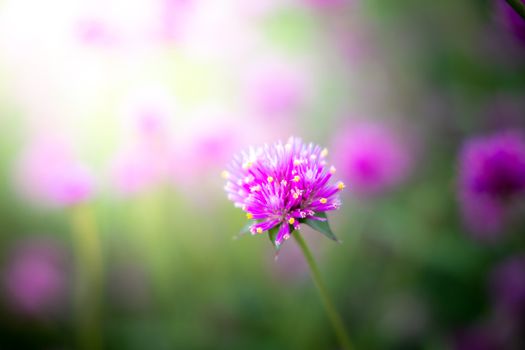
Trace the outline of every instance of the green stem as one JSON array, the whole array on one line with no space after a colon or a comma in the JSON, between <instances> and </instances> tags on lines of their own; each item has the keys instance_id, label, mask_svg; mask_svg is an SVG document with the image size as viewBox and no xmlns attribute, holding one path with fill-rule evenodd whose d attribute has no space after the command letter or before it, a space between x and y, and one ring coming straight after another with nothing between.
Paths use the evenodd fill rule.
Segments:
<instances>
[{"instance_id":1,"label":"green stem","mask_svg":"<svg viewBox=\"0 0 525 350\"><path fill-rule=\"evenodd\" d=\"M515 11L517 13L525 20L525 4L520 0L506 0L506 1Z\"/></svg>"},{"instance_id":2,"label":"green stem","mask_svg":"<svg viewBox=\"0 0 525 350\"><path fill-rule=\"evenodd\" d=\"M342 320L334 305L322 280L319 269L311 252L306 243L299 232L294 230L293 235L299 246L310 268L312 278L318 290L327 314L330 320L341 345L344 349L348 350L352 349L351 343L346 331Z\"/></svg>"},{"instance_id":3,"label":"green stem","mask_svg":"<svg viewBox=\"0 0 525 350\"><path fill-rule=\"evenodd\" d=\"M97 350L102 348L102 342L100 326L101 311L100 304L102 284L102 255L97 226L95 216L91 207L82 204L72 208L70 213L71 217L72 236L76 260L75 287L75 316L77 324L76 330L77 334L78 348L86 350Z\"/></svg>"}]
</instances>

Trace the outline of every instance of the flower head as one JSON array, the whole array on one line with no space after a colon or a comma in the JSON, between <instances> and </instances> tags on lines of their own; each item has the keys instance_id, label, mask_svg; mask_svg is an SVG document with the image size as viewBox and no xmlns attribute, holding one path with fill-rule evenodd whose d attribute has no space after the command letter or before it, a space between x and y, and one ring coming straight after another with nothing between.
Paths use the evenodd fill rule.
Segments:
<instances>
[{"instance_id":1,"label":"flower head","mask_svg":"<svg viewBox=\"0 0 525 350\"><path fill-rule=\"evenodd\" d=\"M225 188L229 199L234 202L235 206L246 212L246 217L255 221L250 227L251 234L258 234L269 231L271 239L277 248L290 237L292 230L299 230L301 222L313 226L312 221L326 223L325 212L339 208L341 204L338 194L345 186L342 182L334 183L330 182L333 172L326 162L327 150L313 144L303 144L299 138L290 138L286 145L280 142L258 148L251 148L234 159L229 168L223 175L227 180ZM335 239L331 232L316 228L319 231Z\"/></svg>"},{"instance_id":2,"label":"flower head","mask_svg":"<svg viewBox=\"0 0 525 350\"><path fill-rule=\"evenodd\" d=\"M507 210L514 200L525 195L525 140L522 135L516 132L502 132L490 136L471 139L464 146L460 156L459 195L464 216L469 227L475 232L487 237L501 229Z\"/></svg>"}]
</instances>

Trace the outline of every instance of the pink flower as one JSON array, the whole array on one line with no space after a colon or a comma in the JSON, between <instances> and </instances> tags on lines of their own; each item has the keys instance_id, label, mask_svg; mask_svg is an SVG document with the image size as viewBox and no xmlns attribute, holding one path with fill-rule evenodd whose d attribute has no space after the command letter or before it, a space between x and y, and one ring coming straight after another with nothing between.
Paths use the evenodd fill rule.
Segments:
<instances>
[{"instance_id":1,"label":"pink flower","mask_svg":"<svg viewBox=\"0 0 525 350\"><path fill-rule=\"evenodd\" d=\"M172 147L172 157L170 161L170 171L175 184L181 187L183 191L190 189L192 199L209 203L209 193L218 187L220 180L220 173L224 165L230 158L232 153L242 145L245 137L238 122L229 111L204 108L190 115L187 121L177 129L176 142ZM194 187L199 187L201 195L197 195ZM207 191L201 191L204 187Z\"/></svg>"},{"instance_id":2,"label":"pink flower","mask_svg":"<svg viewBox=\"0 0 525 350\"><path fill-rule=\"evenodd\" d=\"M160 19L160 32L161 38L170 41L179 39L180 36L184 30L184 27L194 6L195 0L160 0L161 4Z\"/></svg>"},{"instance_id":3,"label":"pink flower","mask_svg":"<svg viewBox=\"0 0 525 350\"><path fill-rule=\"evenodd\" d=\"M369 195L381 193L401 183L408 175L411 164L411 153L407 145L396 132L385 124L377 122L369 122L349 125L338 133L334 147L334 162L339 165L339 171L356 193Z\"/></svg>"},{"instance_id":4,"label":"pink flower","mask_svg":"<svg viewBox=\"0 0 525 350\"><path fill-rule=\"evenodd\" d=\"M339 209L341 204L339 193L345 186L342 182L332 183L333 167L327 166L326 157L328 151L312 143L306 144L299 139L291 137L286 144L280 142L262 147L252 148L235 157L223 175L227 180L225 188L229 199L239 208L245 212L248 219L255 220L250 227L250 232L255 235L268 231L277 230L275 237L269 237L278 249L283 242L290 238L293 230L300 230L301 223L307 220L327 222L326 212Z\"/></svg>"},{"instance_id":5,"label":"pink flower","mask_svg":"<svg viewBox=\"0 0 525 350\"><path fill-rule=\"evenodd\" d=\"M80 41L84 44L92 46L103 47L109 47L117 43L118 39L115 34L109 26L107 22L101 19L93 18L86 18L79 20L76 24L76 33Z\"/></svg>"},{"instance_id":6,"label":"pink flower","mask_svg":"<svg viewBox=\"0 0 525 350\"><path fill-rule=\"evenodd\" d=\"M4 287L13 309L19 313L35 316L45 314L52 311L63 302L67 288L67 281L65 256L61 246L55 241L48 239L28 239L17 244L11 252L11 256L7 264L4 279Z\"/></svg>"},{"instance_id":7,"label":"pink flower","mask_svg":"<svg viewBox=\"0 0 525 350\"><path fill-rule=\"evenodd\" d=\"M173 108L173 98L163 87L146 87L129 95L123 103L121 108L122 126L125 136L124 145L119 147L111 161L110 167L110 183L120 194L129 195L147 190L160 183L166 178L171 149L172 137L170 130L170 122L176 114Z\"/></svg>"},{"instance_id":8,"label":"pink flower","mask_svg":"<svg viewBox=\"0 0 525 350\"><path fill-rule=\"evenodd\" d=\"M460 153L459 187L458 192L464 218L468 226L477 237L486 239L495 238L503 227L508 213L513 206L514 201L525 196L525 140L522 133L515 131L497 133L483 137L475 137L466 141Z\"/></svg>"},{"instance_id":9,"label":"pink flower","mask_svg":"<svg viewBox=\"0 0 525 350\"><path fill-rule=\"evenodd\" d=\"M85 201L92 195L94 183L91 173L81 161L74 157L68 145L55 139L46 138L33 141L21 156L17 173L17 181L23 194L29 198L46 204L62 206L73 205Z\"/></svg>"}]
</instances>

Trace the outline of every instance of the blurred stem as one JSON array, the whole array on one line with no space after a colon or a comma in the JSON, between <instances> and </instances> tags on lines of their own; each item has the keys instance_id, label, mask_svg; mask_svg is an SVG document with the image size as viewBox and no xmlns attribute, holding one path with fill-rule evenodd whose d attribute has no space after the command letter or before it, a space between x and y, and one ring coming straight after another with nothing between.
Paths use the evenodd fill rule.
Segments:
<instances>
[{"instance_id":1,"label":"blurred stem","mask_svg":"<svg viewBox=\"0 0 525 350\"><path fill-rule=\"evenodd\" d=\"M515 11L516 12L525 20L525 4L520 0L506 0L506 1Z\"/></svg>"},{"instance_id":2,"label":"blurred stem","mask_svg":"<svg viewBox=\"0 0 525 350\"><path fill-rule=\"evenodd\" d=\"M294 230L293 235L299 246L310 268L312 278L318 290L326 312L330 320L342 347L347 350L352 349L351 343L344 326L343 322L332 301L321 277L319 269L309 248L299 232Z\"/></svg>"},{"instance_id":3,"label":"blurred stem","mask_svg":"<svg viewBox=\"0 0 525 350\"><path fill-rule=\"evenodd\" d=\"M72 237L76 261L75 274L75 289L74 302L78 348L88 350L97 350L102 348L102 343L100 327L101 305L100 305L102 282L102 255L99 235L93 208L85 204L80 204L71 208L71 214Z\"/></svg>"}]
</instances>

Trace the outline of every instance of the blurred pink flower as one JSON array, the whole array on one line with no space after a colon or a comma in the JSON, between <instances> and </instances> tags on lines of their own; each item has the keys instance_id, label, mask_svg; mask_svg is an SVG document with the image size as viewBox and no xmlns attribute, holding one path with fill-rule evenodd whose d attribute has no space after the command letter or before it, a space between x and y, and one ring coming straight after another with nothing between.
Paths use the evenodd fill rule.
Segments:
<instances>
[{"instance_id":1,"label":"blurred pink flower","mask_svg":"<svg viewBox=\"0 0 525 350\"><path fill-rule=\"evenodd\" d=\"M111 186L120 194L129 195L150 189L166 179L171 153L173 138L171 134L170 121L175 118L175 114L172 97L164 87L148 86L130 94L123 103L121 112L122 124L122 130L126 131L125 140L110 161L109 169Z\"/></svg>"},{"instance_id":2,"label":"blurred pink flower","mask_svg":"<svg viewBox=\"0 0 525 350\"><path fill-rule=\"evenodd\" d=\"M56 241L49 239L36 239L32 238L18 243L10 253L10 257L5 269L4 282L5 291L11 307L18 313L35 316L47 314L56 310L63 302L67 291L66 258L62 246Z\"/></svg>"},{"instance_id":3,"label":"blurred pink flower","mask_svg":"<svg viewBox=\"0 0 525 350\"><path fill-rule=\"evenodd\" d=\"M47 138L33 141L21 156L18 169L16 173L16 180L23 194L29 198L46 204L64 206L73 205L87 200L93 192L94 182L92 175L86 166L73 156L72 151L67 144L54 139Z\"/></svg>"},{"instance_id":4,"label":"blurred pink flower","mask_svg":"<svg viewBox=\"0 0 525 350\"><path fill-rule=\"evenodd\" d=\"M76 34L78 38L83 44L92 46L103 47L109 47L115 44L118 40L116 35L109 26L109 24L102 19L92 18L86 18L79 20L76 24Z\"/></svg>"},{"instance_id":5,"label":"blurred pink flower","mask_svg":"<svg viewBox=\"0 0 525 350\"><path fill-rule=\"evenodd\" d=\"M194 131L182 139L182 143L177 146L177 153L173 159L172 170L175 178L185 183L202 184L203 179L209 177L210 174L217 174L217 179L224 164L228 161L232 154L239 144L239 137L234 128L223 125L223 127L213 123Z\"/></svg>"},{"instance_id":6,"label":"blurred pink flower","mask_svg":"<svg viewBox=\"0 0 525 350\"><path fill-rule=\"evenodd\" d=\"M132 142L150 142L154 143L165 142L171 138L170 131L170 121L174 120L177 116L176 105L176 96L170 93L169 89L163 85L150 85L148 84L136 90L130 92L121 103L119 114L121 121L123 130L127 130L131 129Z\"/></svg>"},{"instance_id":7,"label":"blurred pink flower","mask_svg":"<svg viewBox=\"0 0 525 350\"><path fill-rule=\"evenodd\" d=\"M504 225L509 210L513 208L513 203L520 198L524 199L525 191L525 139L519 131L507 131L497 133L484 137L475 137L466 141L460 153L458 193L464 218L471 231L479 238L486 239L493 239L497 237Z\"/></svg>"},{"instance_id":8,"label":"blurred pink flower","mask_svg":"<svg viewBox=\"0 0 525 350\"><path fill-rule=\"evenodd\" d=\"M183 32L183 28L188 19L187 18L194 5L195 0L160 0L161 4L160 34L162 39L170 41L179 39Z\"/></svg>"},{"instance_id":9,"label":"blurred pink flower","mask_svg":"<svg viewBox=\"0 0 525 350\"><path fill-rule=\"evenodd\" d=\"M268 64L260 66L248 76L247 85L248 100L255 112L262 117L269 119L275 119L290 118L299 112L306 100L308 92L307 81L306 77L300 71L282 64Z\"/></svg>"},{"instance_id":10,"label":"blurred pink flower","mask_svg":"<svg viewBox=\"0 0 525 350\"><path fill-rule=\"evenodd\" d=\"M525 43L525 20L504 0L496 0L496 12L500 20L503 24L514 36L517 39L524 43ZM525 5L525 0L521 0L522 4Z\"/></svg>"},{"instance_id":11,"label":"blurred pink flower","mask_svg":"<svg viewBox=\"0 0 525 350\"><path fill-rule=\"evenodd\" d=\"M341 177L345 179L350 189L359 194L371 195L378 194L399 184L407 177L411 166L413 156L408 146L395 131L385 124L377 122L366 122L349 125L341 130L335 139L333 148L334 156L334 164L338 164L338 169L341 173Z\"/></svg>"}]
</instances>

